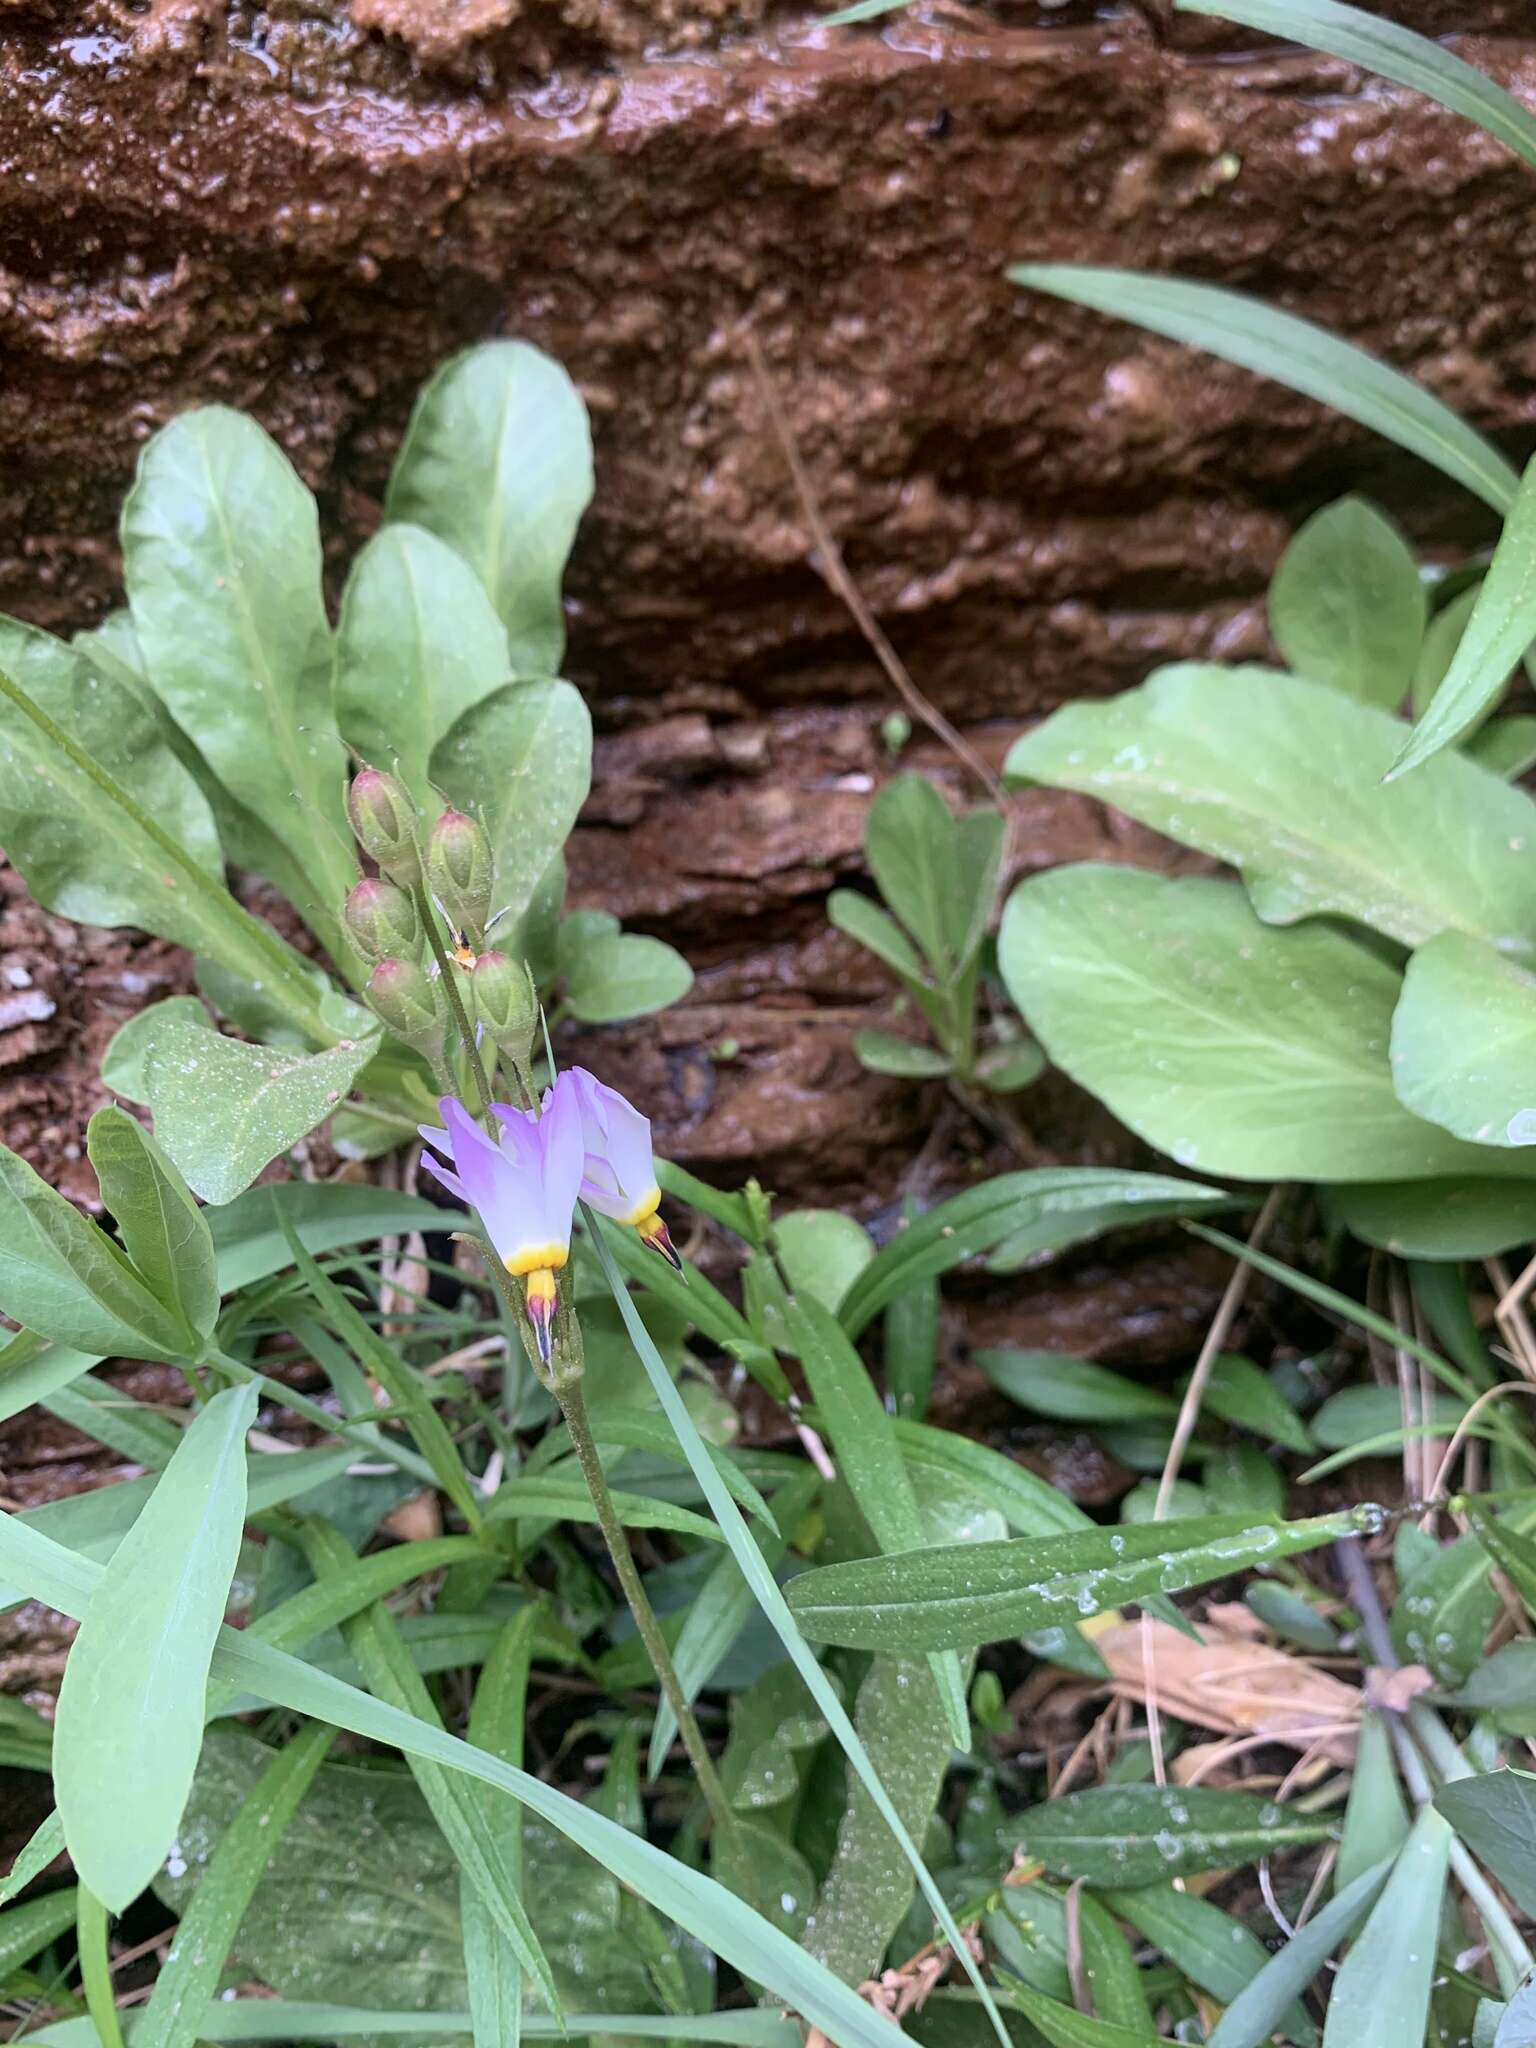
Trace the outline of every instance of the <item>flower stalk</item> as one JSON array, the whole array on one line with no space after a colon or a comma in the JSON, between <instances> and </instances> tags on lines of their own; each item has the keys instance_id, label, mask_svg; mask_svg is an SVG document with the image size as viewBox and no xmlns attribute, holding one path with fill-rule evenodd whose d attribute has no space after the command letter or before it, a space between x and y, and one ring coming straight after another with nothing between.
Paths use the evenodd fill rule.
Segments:
<instances>
[{"instance_id":1,"label":"flower stalk","mask_svg":"<svg viewBox=\"0 0 1536 2048\"><path fill-rule=\"evenodd\" d=\"M428 906L420 905L463 1044L472 1058L481 1095L483 1127L451 1096L442 1101L443 1126L423 1128L423 1164L475 1213L478 1243L494 1286L522 1336L533 1369L559 1406L620 1587L675 1721L723 1852L749 1894L757 1889L737 1820L649 1599L609 1488L584 1401L582 1336L568 1285L562 1285L577 1195L635 1229L645 1244L675 1265L679 1263L663 1221L648 1121L621 1096L578 1068L560 1076L539 1110L492 1102L490 1086Z\"/></svg>"},{"instance_id":2,"label":"flower stalk","mask_svg":"<svg viewBox=\"0 0 1536 2048\"><path fill-rule=\"evenodd\" d=\"M455 1029L468 1061L470 1074L479 1095L478 1116L483 1120L489 1118L492 1090L476 1041L475 1033L456 982L453 967L444 948L436 911L427 895L424 885L419 880L413 885L412 892L418 914L424 926L440 979L447 997Z\"/></svg>"}]
</instances>

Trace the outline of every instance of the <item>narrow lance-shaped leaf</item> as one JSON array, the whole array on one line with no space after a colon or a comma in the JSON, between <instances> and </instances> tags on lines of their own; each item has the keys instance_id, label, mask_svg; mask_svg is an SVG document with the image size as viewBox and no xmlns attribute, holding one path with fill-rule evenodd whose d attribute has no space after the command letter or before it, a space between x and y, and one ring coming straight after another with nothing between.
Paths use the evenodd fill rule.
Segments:
<instances>
[{"instance_id":1,"label":"narrow lance-shaped leaf","mask_svg":"<svg viewBox=\"0 0 1536 2048\"><path fill-rule=\"evenodd\" d=\"M508 1855L509 1834L497 1802L487 1802L439 1762L414 1753L407 1757L419 1788L492 1925L536 1983L546 2004L558 2014L562 2006L547 1956L534 1931L523 1902L520 1858ZM371 1691L383 1701L439 1732L442 1723L428 1687L411 1663L394 1616L378 1602L346 1623L345 1636ZM358 1559L344 1537L332 1526L311 1517L300 1532L306 1553L318 1576L339 1575L355 1569Z\"/></svg>"},{"instance_id":2,"label":"narrow lance-shaped leaf","mask_svg":"<svg viewBox=\"0 0 1536 2048\"><path fill-rule=\"evenodd\" d=\"M1390 1878L1335 1977L1324 2025L1324 2048L1396 2048L1425 2036L1436 1969L1442 1902L1453 1830L1433 1807L1423 1808L1394 1864Z\"/></svg>"},{"instance_id":3,"label":"narrow lance-shaped leaf","mask_svg":"<svg viewBox=\"0 0 1536 2048\"><path fill-rule=\"evenodd\" d=\"M1195 1893L1172 1884L1103 1891L1099 1896L1111 1911L1159 1949L1191 1981L1225 2005L1230 2005L1256 1978L1271 1958L1262 1940L1248 1926ZM1293 2002L1282 2019L1289 2038L1307 2048L1316 2048L1317 2032L1302 2006Z\"/></svg>"},{"instance_id":4,"label":"narrow lance-shaped leaf","mask_svg":"<svg viewBox=\"0 0 1536 2048\"><path fill-rule=\"evenodd\" d=\"M1400 776L1450 745L1474 725L1536 636L1536 463L1527 466L1450 668L1391 770L1392 777Z\"/></svg>"},{"instance_id":5,"label":"narrow lance-shaped leaf","mask_svg":"<svg viewBox=\"0 0 1536 2048\"><path fill-rule=\"evenodd\" d=\"M1100 1884L1135 1887L1213 1869L1228 1868L1281 1851L1321 1843L1335 1836L1335 1822L1249 1793L1204 1787L1134 1785L1100 1787L1044 1801L1008 1824L1008 1839L1055 1875Z\"/></svg>"},{"instance_id":6,"label":"narrow lance-shaped leaf","mask_svg":"<svg viewBox=\"0 0 1536 2048\"><path fill-rule=\"evenodd\" d=\"M0 1308L39 1335L84 1354L80 1369L101 1356L175 1360L189 1356L189 1333L179 1314L161 1304L111 1239L16 1155L0 1145Z\"/></svg>"},{"instance_id":7,"label":"narrow lance-shaped leaf","mask_svg":"<svg viewBox=\"0 0 1536 2048\"><path fill-rule=\"evenodd\" d=\"M1347 60L1392 81L1409 86L1472 122L1536 166L1536 119L1516 97L1442 45L1378 14L1328 0L1195 0L1175 0L1180 11L1208 15L1250 26Z\"/></svg>"},{"instance_id":8,"label":"narrow lance-shaped leaf","mask_svg":"<svg viewBox=\"0 0 1536 2048\"><path fill-rule=\"evenodd\" d=\"M1486 440L1419 384L1362 350L1315 325L1254 298L1215 287L1133 271L1066 264L1024 264L1007 272L1013 282L1048 292L1206 350L1318 400L1423 458L1502 513L1513 501L1518 483L1516 473Z\"/></svg>"},{"instance_id":9,"label":"narrow lance-shaped leaf","mask_svg":"<svg viewBox=\"0 0 1536 2048\"><path fill-rule=\"evenodd\" d=\"M475 2048L517 2048L522 2034L523 1987L521 1965L515 1949L505 1940L466 1873L460 1872L460 1906ZM522 1766L526 1690L539 1610L532 1605L508 1622L476 1686L467 1739L513 1766ZM508 1799L493 1817L506 1867L520 1887L525 1879L521 1806Z\"/></svg>"},{"instance_id":10,"label":"narrow lance-shaped leaf","mask_svg":"<svg viewBox=\"0 0 1536 2048\"><path fill-rule=\"evenodd\" d=\"M616 1267L606 1238L598 1233L590 1212L583 1208L583 1219L609 1287L661 1406L687 1454L690 1466L760 1606L823 1714L852 1768L856 1771L913 1870L920 1889L976 1987L1000 2042L1009 2048L1003 2023L953 1915L871 1764L848 1715L803 1636L737 1507L715 1472L697 1428L641 1320Z\"/></svg>"},{"instance_id":11,"label":"narrow lance-shaped leaf","mask_svg":"<svg viewBox=\"0 0 1536 2048\"><path fill-rule=\"evenodd\" d=\"M328 1323L385 1390L392 1406L400 1412L413 1439L441 1487L473 1530L479 1526L482 1510L450 1434L413 1371L366 1321L327 1273L317 1263L280 1207L276 1214L294 1264Z\"/></svg>"},{"instance_id":12,"label":"narrow lance-shaped leaf","mask_svg":"<svg viewBox=\"0 0 1536 2048\"><path fill-rule=\"evenodd\" d=\"M945 1201L906 1225L856 1277L840 1306L839 1319L850 1338L857 1339L875 1315L909 1287L937 1276L1002 1242L1036 1251L1063 1248L1129 1223L1202 1213L1232 1203L1233 1197L1225 1191L1166 1176L1095 1168L1029 1169L996 1177Z\"/></svg>"},{"instance_id":13,"label":"narrow lance-shaped leaf","mask_svg":"<svg viewBox=\"0 0 1536 2048\"><path fill-rule=\"evenodd\" d=\"M95 672L77 653L46 634L0 617L0 823L8 855L38 901L61 916L109 927L136 925L250 978L264 977L304 1029L325 1035L306 963L268 926L245 910L224 885L223 856L208 802L146 705L117 676Z\"/></svg>"},{"instance_id":14,"label":"narrow lance-shaped leaf","mask_svg":"<svg viewBox=\"0 0 1536 2048\"><path fill-rule=\"evenodd\" d=\"M55 1782L66 1841L83 1883L114 1912L122 1912L154 1874L170 1848L189 1791L202 1737L207 1676L238 1556L246 1503L245 1435L256 1415L256 1389L238 1386L214 1396L196 1416L139 1519L94 1584L60 1687L55 1740Z\"/></svg>"},{"instance_id":15,"label":"narrow lance-shaped leaf","mask_svg":"<svg viewBox=\"0 0 1536 2048\"><path fill-rule=\"evenodd\" d=\"M799 1624L812 1639L850 1648L916 1650L965 1647L1029 1634L1160 1593L1178 1593L1267 1560L1293 1555L1371 1528L1381 1511L1368 1508L1291 1523L1262 1523L1241 1515L1200 1517L1031 1539L957 1546L831 1565L799 1575L789 1588L789 1604Z\"/></svg>"},{"instance_id":16,"label":"narrow lance-shaped leaf","mask_svg":"<svg viewBox=\"0 0 1536 2048\"><path fill-rule=\"evenodd\" d=\"M469 2035L474 2015L456 2010L396 2011L260 1997L216 1999L197 2019L198 2039L217 2043L332 2041L359 2037L424 2036L451 2038ZM523 2038L581 2039L596 2035L720 2045L724 2048L798 2048L802 2037L793 2020L774 2012L746 2009L697 2016L670 2014L569 2013L562 2021L547 2013L532 2011L520 2015ZM99 2048L99 2038L89 2018L59 2021L26 2037L40 2048ZM129 2044L136 2040L137 2024L129 2020Z\"/></svg>"},{"instance_id":17,"label":"narrow lance-shaped leaf","mask_svg":"<svg viewBox=\"0 0 1536 2048\"><path fill-rule=\"evenodd\" d=\"M1296 1998L1306 1990L1336 1948L1366 1916L1393 1866L1385 1861L1362 1874L1321 1909L1259 1972L1248 1986L1232 2000L1210 2038L1209 2048L1264 2048Z\"/></svg>"}]
</instances>

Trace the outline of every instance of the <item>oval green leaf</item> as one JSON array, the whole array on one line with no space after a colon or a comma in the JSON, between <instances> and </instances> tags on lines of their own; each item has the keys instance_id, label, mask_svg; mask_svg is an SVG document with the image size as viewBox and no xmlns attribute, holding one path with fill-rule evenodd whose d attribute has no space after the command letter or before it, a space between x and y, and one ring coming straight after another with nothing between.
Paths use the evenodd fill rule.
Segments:
<instances>
[{"instance_id":1,"label":"oval green leaf","mask_svg":"<svg viewBox=\"0 0 1536 2048\"><path fill-rule=\"evenodd\" d=\"M500 687L465 711L433 749L430 778L452 803L481 820L490 838L496 863L494 911L515 921L528 910L551 863L560 852L589 791L591 775L591 718L577 691L564 680L533 680Z\"/></svg>"},{"instance_id":2,"label":"oval green leaf","mask_svg":"<svg viewBox=\"0 0 1536 2048\"><path fill-rule=\"evenodd\" d=\"M424 527L456 550L474 570L507 632L512 674L546 675L556 672L565 648L560 581L579 520L592 494L592 452L586 408L561 365L524 342L496 341L470 349L447 362L421 390L388 488L387 518Z\"/></svg>"},{"instance_id":3,"label":"oval green leaf","mask_svg":"<svg viewBox=\"0 0 1536 2048\"><path fill-rule=\"evenodd\" d=\"M1086 864L1053 871L1020 885L1005 912L998 954L1008 989L1055 1062L1141 1136L1187 1166L1246 1179L1338 1181L1532 1173L1520 1155L1463 1143L1404 1109L1393 1091L1386 1049L1402 978L1373 951L1321 923L1283 931L1260 923L1239 887L1205 878L1173 881L1140 871Z\"/></svg>"},{"instance_id":4,"label":"oval green leaf","mask_svg":"<svg viewBox=\"0 0 1536 2048\"><path fill-rule=\"evenodd\" d=\"M1382 786L1401 743L1401 721L1314 682L1261 669L1180 663L1105 704L1070 704L1016 743L1008 758L1009 775L1088 793L1241 872L1256 910L1267 923L1287 925L1307 917L1341 915L1414 947L1448 929L1468 933L1514 955L1536 951L1536 801L1459 754L1446 754L1405 785Z\"/></svg>"},{"instance_id":5,"label":"oval green leaf","mask_svg":"<svg viewBox=\"0 0 1536 2048\"><path fill-rule=\"evenodd\" d=\"M1536 974L1461 932L1446 932L1419 949L1408 962L1402 993L1392 1023L1391 1058L1395 1091L1408 1109L1459 1137L1483 1145L1514 1148L1536 1143Z\"/></svg>"},{"instance_id":6,"label":"oval green leaf","mask_svg":"<svg viewBox=\"0 0 1536 2048\"><path fill-rule=\"evenodd\" d=\"M315 501L276 442L250 417L220 405L183 413L146 443L122 517L124 570L135 632L150 684L226 790L285 845L324 901L339 901L356 878L357 865L343 804L346 759L330 708L331 637L321 589L323 565Z\"/></svg>"},{"instance_id":7,"label":"oval green leaf","mask_svg":"<svg viewBox=\"0 0 1536 2048\"><path fill-rule=\"evenodd\" d=\"M1414 556L1398 528L1370 503L1356 496L1347 496L1319 510L1298 529L1281 558L1270 586L1268 604L1271 633L1290 670L1390 713L1402 703L1412 681L1426 625L1427 601Z\"/></svg>"},{"instance_id":8,"label":"oval green leaf","mask_svg":"<svg viewBox=\"0 0 1536 2048\"><path fill-rule=\"evenodd\" d=\"M365 761L398 773L428 820L440 808L428 772L433 749L459 716L512 678L506 633L479 580L462 555L433 534L417 526L393 522L381 529L356 557L343 595L335 647L334 702L341 735Z\"/></svg>"}]
</instances>

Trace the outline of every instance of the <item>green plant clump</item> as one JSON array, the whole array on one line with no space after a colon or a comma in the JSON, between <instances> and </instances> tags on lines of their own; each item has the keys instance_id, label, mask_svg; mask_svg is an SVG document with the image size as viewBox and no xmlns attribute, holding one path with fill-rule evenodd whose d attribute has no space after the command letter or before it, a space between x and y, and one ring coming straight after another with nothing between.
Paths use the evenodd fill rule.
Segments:
<instances>
[{"instance_id":1,"label":"green plant clump","mask_svg":"<svg viewBox=\"0 0 1536 2048\"><path fill-rule=\"evenodd\" d=\"M458 357L422 393L373 539L328 622L314 501L255 423L223 410L188 413L149 442L123 519L128 609L71 643L0 622L0 837L38 899L61 916L158 932L196 955L201 996L160 1003L117 1035L103 1077L125 1099L89 1122L107 1227L0 1146L0 1421L40 1407L134 1474L29 1511L0 1510L0 1607L36 1601L77 1623L53 1718L0 1696L0 1763L51 1781L53 1804L0 1883L0 1988L40 2048L580 2039L887 2048L894 2028L933 2048L1528 2046L1535 2039L1536 1741L1536 1345L1524 1307L1536 1230L1536 806L1515 779L1533 761L1532 721L1494 708L1536 636L1536 485L1410 380L1302 323L1184 282L1034 265L1022 280L1283 376L1434 461L1505 515L1499 546L1467 574L1430 576L1383 513L1349 495L1301 527L1269 593L1279 669L1180 663L1111 702L1064 708L1013 747L1009 778L1095 795L1231 872L1193 880L1089 863L1019 882L994 937L1004 822L903 773L871 805L865 852L881 899L839 890L831 918L890 969L924 1035L864 1034L859 1056L892 1080L945 1080L984 1125L1051 1060L1170 1161L1168 1171L1026 1165L933 1199L895 1189L881 1224L707 1184L654 1154L643 1110L555 1055L560 1019L618 1022L685 994L687 964L598 910L565 911L562 849L589 787L591 722L561 665L560 574L592 481L585 414L561 370L519 343ZM1129 1230L1194 1233L1233 1277L1182 1379L999 1339L970 1360L991 1401L1090 1436L1128 1478L1115 1519L1091 1516L1019 1458L937 1419L947 1297L990 1270L994 1301L1027 1305L1031 1271ZM1230 18L1311 39L1442 100L1536 163L1532 117L1441 47L1328 0L1229 0ZM356 1157L416 1138L455 1207L345 1178L255 1181L319 1130ZM1402 1461L1389 1506L1307 1491L1367 1457ZM226 886L226 859L284 896L308 934L291 944ZM158 1362L185 1383L182 1403L138 1398L114 1362Z\"/></svg>"}]
</instances>

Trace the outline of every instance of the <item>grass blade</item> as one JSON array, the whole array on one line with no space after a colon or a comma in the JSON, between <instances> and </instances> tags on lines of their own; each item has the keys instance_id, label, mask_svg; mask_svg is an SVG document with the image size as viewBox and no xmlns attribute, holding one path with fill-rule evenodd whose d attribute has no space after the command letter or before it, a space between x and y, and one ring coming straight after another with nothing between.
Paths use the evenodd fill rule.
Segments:
<instances>
[{"instance_id":1,"label":"grass blade","mask_svg":"<svg viewBox=\"0 0 1536 2048\"><path fill-rule=\"evenodd\" d=\"M395 2035L435 2039L469 2034L473 2016L468 2012L371 2010L300 2001L248 1998L214 2001L199 2018L198 2038L212 2043L325 2041ZM570 2039L595 2036L720 2044L720 2048L800 2048L800 2030L782 2014L750 2009L701 2016L594 2014L570 2014L567 2021ZM100 2048L92 2021L84 2018L60 2021L26 2037L37 2048ZM522 2016L522 2037L538 2039L561 2037L563 2030L550 2014L530 2011ZM128 2025L129 2048L142 2048L142 2017Z\"/></svg>"},{"instance_id":2,"label":"grass blade","mask_svg":"<svg viewBox=\"0 0 1536 2048\"><path fill-rule=\"evenodd\" d=\"M1393 1865L1385 1861L1353 1881L1296 1934L1231 2002L1209 2039L1208 2048L1261 2048L1283 2023L1286 2012L1311 1983L1336 1948L1367 1915L1386 1882Z\"/></svg>"},{"instance_id":3,"label":"grass blade","mask_svg":"<svg viewBox=\"0 0 1536 2048\"><path fill-rule=\"evenodd\" d=\"M1233 1204L1233 1195L1195 1182L1115 1169L1061 1168L1025 1170L999 1176L936 1206L900 1232L856 1277L839 1307L839 1319L849 1337L856 1340L875 1315L906 1291L1005 1241L1017 1240L1020 1254L1063 1248L1120 1225L1192 1215Z\"/></svg>"},{"instance_id":4,"label":"grass blade","mask_svg":"<svg viewBox=\"0 0 1536 2048\"><path fill-rule=\"evenodd\" d=\"M1326 0L1176 0L1178 11L1211 16L1249 26L1341 58L1411 88L1473 122L1530 163L1536 166L1536 120L1512 94L1434 41L1372 13Z\"/></svg>"},{"instance_id":5,"label":"grass blade","mask_svg":"<svg viewBox=\"0 0 1536 2048\"><path fill-rule=\"evenodd\" d=\"M921 1551L930 1536L891 1428L891 1423L861 1359L831 1311L813 1297L804 1293L785 1297L787 1335L800 1362L842 1474L882 1553ZM952 1651L931 1654L929 1663L952 1743L961 1750L969 1750L971 1739L964 1684L957 1655Z\"/></svg>"},{"instance_id":6,"label":"grass blade","mask_svg":"<svg viewBox=\"0 0 1536 2048\"><path fill-rule=\"evenodd\" d=\"M141 2048L191 2048L200 2037L202 2017L214 1996L242 1918L274 1848L299 1807L334 1738L335 1731L322 1722L311 1722L283 1749L275 1754L217 1845L178 1928L136 2034Z\"/></svg>"},{"instance_id":7,"label":"grass blade","mask_svg":"<svg viewBox=\"0 0 1536 2048\"><path fill-rule=\"evenodd\" d=\"M674 1666L686 1700L692 1703L749 1618L754 1604L753 1595L732 1554L720 1557L692 1603L673 1652ZM659 1699L647 1756L647 1780L655 1780L677 1733L677 1720L665 1693ZM787 1528L793 1528L810 1504L820 1484L817 1474L807 1473L784 1486L775 1497ZM773 1534L759 1539L768 1569L776 1569L786 1549L786 1540L775 1525Z\"/></svg>"},{"instance_id":8,"label":"grass blade","mask_svg":"<svg viewBox=\"0 0 1536 2048\"><path fill-rule=\"evenodd\" d=\"M408 1760L422 1794L489 1920L536 1982L548 2007L558 2015L562 2005L550 1966L523 1905L520 1872L507 1860L504 1816L438 1763L414 1754ZM355 1615L345 1626L345 1639L375 1696L441 1733L442 1724L428 1687L413 1666L393 1615L379 1602ZM358 1560L343 1536L331 1525L310 1519L301 1530L302 1545L318 1580L350 1573Z\"/></svg>"},{"instance_id":9,"label":"grass blade","mask_svg":"<svg viewBox=\"0 0 1536 2048\"><path fill-rule=\"evenodd\" d=\"M1103 1903L1161 1951L1188 1979L1226 2006L1242 1994L1269 1962L1269 1954L1259 1936L1246 1925L1203 1898L1170 1884L1100 1892ZM1314 2048L1319 2036L1304 2009L1293 2000L1281 2020L1288 2038Z\"/></svg>"},{"instance_id":10,"label":"grass blade","mask_svg":"<svg viewBox=\"0 0 1536 2048\"><path fill-rule=\"evenodd\" d=\"M1335 1979L1324 2026L1324 2048L1400 2048L1403 2043L1425 2039L1436 1966L1442 1901L1453 1835L1450 1824L1430 1806L1422 1809L1362 1932L1354 1942Z\"/></svg>"},{"instance_id":11,"label":"grass blade","mask_svg":"<svg viewBox=\"0 0 1536 2048\"><path fill-rule=\"evenodd\" d=\"M1207 285L1126 270L1069 264L1025 264L1009 269L1010 279L1199 347L1319 401L1421 457L1503 514L1514 503L1518 474L1483 437L1412 379L1318 326L1248 296Z\"/></svg>"},{"instance_id":12,"label":"grass blade","mask_svg":"<svg viewBox=\"0 0 1536 2048\"><path fill-rule=\"evenodd\" d=\"M799 1946L715 1882L544 1782L416 1717L234 1629L222 1629L212 1664L215 1679L237 1691L423 1758L514 1796L750 1980L762 1984L842 2048L891 2048L890 2022L808 1957ZM0 1511L0 1567L26 1586L28 1595L78 1619L102 1580L103 1570ZM662 2037L677 2036L687 2023L669 2015ZM416 2014L408 2031L420 2033L423 2019ZM600 2031L612 2032L613 2018L608 2015Z\"/></svg>"},{"instance_id":13,"label":"grass blade","mask_svg":"<svg viewBox=\"0 0 1536 2048\"><path fill-rule=\"evenodd\" d=\"M111 1971L106 1906L83 1884L76 1893L76 1932L79 1968L86 2005L102 2048L124 2048ZM12 1914L25 1912L26 1908L16 1908Z\"/></svg>"},{"instance_id":14,"label":"grass blade","mask_svg":"<svg viewBox=\"0 0 1536 2048\"><path fill-rule=\"evenodd\" d=\"M599 1235L589 1212L582 1207L589 1235L631 1340L709 1504L758 1603L826 1719L831 1730L912 1867L918 1883L943 1932L974 1983L1002 2047L1010 2048L1009 2038L992 1996L949 1908L877 1775L844 1707L820 1668L738 1509L716 1473L701 1436L639 1316L609 1252L606 1239Z\"/></svg>"},{"instance_id":15,"label":"grass blade","mask_svg":"<svg viewBox=\"0 0 1536 2048\"><path fill-rule=\"evenodd\" d=\"M440 1487L458 1509L472 1531L479 1526L482 1511L449 1432L418 1378L395 1354L390 1345L374 1331L333 1280L319 1266L280 1207L276 1211L294 1262L325 1318L384 1389L391 1406L403 1416L414 1443L431 1468Z\"/></svg>"},{"instance_id":16,"label":"grass blade","mask_svg":"<svg viewBox=\"0 0 1536 2048\"><path fill-rule=\"evenodd\" d=\"M78 1888L72 1886L0 1912L0 1979L27 1963L47 1944L76 1925L79 1908Z\"/></svg>"},{"instance_id":17,"label":"grass blade","mask_svg":"<svg viewBox=\"0 0 1536 2048\"><path fill-rule=\"evenodd\" d=\"M1427 708L1403 746L1386 779L1391 782L1464 736L1503 690L1510 675L1536 636L1536 465L1527 467L1450 667Z\"/></svg>"},{"instance_id":18,"label":"grass blade","mask_svg":"<svg viewBox=\"0 0 1536 2048\"><path fill-rule=\"evenodd\" d=\"M1329 1286L1240 1241L1198 1223L1188 1223L1185 1228L1344 1320L1404 1351L1426 1366L1433 1376L1470 1406L1480 1390L1439 1354L1380 1315ZM1495 1402L1484 1412L1488 1426L1505 1446L1528 1467L1536 1467L1536 1454L1519 1429L1512 1426Z\"/></svg>"},{"instance_id":19,"label":"grass blade","mask_svg":"<svg viewBox=\"0 0 1536 2048\"><path fill-rule=\"evenodd\" d=\"M209 1667L238 1557L247 1499L245 1436L256 1415L256 1389L238 1386L218 1394L196 1415L140 1516L107 1565L86 1610L60 1687L54 1751L55 1787L66 1840L83 1885L115 1913L123 1911L154 1876L175 1838L201 1747Z\"/></svg>"},{"instance_id":20,"label":"grass blade","mask_svg":"<svg viewBox=\"0 0 1536 2048\"><path fill-rule=\"evenodd\" d=\"M466 1871L460 1874L460 1901L465 1963L475 2048L519 2048L522 2034L523 1977L518 1952L502 1937ZM507 1623L476 1687L468 1730L468 1741L516 1767L522 1765L524 1710L538 1611L531 1605ZM492 1816L506 1866L519 1887L524 1883L522 1809L516 1802L502 1801Z\"/></svg>"},{"instance_id":21,"label":"grass blade","mask_svg":"<svg viewBox=\"0 0 1536 2048\"><path fill-rule=\"evenodd\" d=\"M44 1819L18 1854L10 1871L0 1883L0 1905L7 1903L46 1869L65 1849L62 1818L55 1810Z\"/></svg>"}]
</instances>

